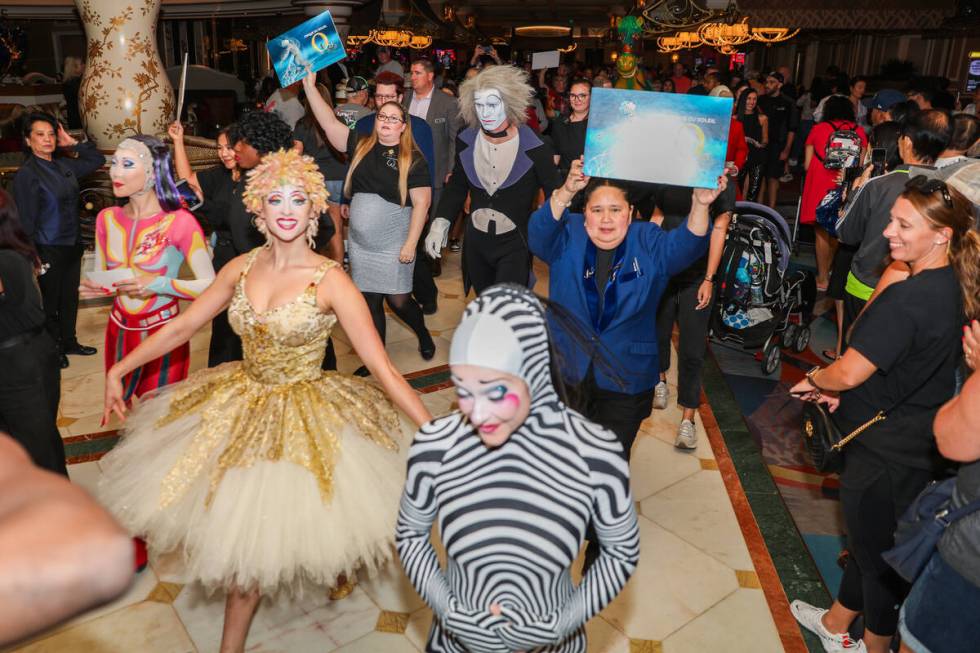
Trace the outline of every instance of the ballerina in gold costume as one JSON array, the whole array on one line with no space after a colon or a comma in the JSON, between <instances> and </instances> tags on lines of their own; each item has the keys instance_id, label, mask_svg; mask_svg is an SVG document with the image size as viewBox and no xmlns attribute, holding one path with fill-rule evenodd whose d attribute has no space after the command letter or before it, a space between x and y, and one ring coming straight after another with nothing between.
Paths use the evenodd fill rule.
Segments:
<instances>
[{"instance_id":1,"label":"ballerina in gold costume","mask_svg":"<svg viewBox=\"0 0 980 653\"><path fill-rule=\"evenodd\" d=\"M340 266L310 249L319 214L326 210L327 193L314 161L293 151L268 154L250 174L244 199L269 242L225 265L212 285L184 312L111 368L106 377L105 413L125 414L121 380L128 372L182 344L227 306L231 324L243 340L244 360L202 370L142 401L130 414L120 444L102 460L101 500L132 533L145 536L152 556L175 550L183 555L189 577L201 581L207 589L228 592L221 652L242 651L260 596L286 592L294 594L309 586L329 587L361 566L371 567L390 559L405 470L406 430L389 397L417 427L432 417L387 357L361 294ZM387 393L365 380L319 369L328 336L338 320L364 363Z\"/></svg>"}]
</instances>

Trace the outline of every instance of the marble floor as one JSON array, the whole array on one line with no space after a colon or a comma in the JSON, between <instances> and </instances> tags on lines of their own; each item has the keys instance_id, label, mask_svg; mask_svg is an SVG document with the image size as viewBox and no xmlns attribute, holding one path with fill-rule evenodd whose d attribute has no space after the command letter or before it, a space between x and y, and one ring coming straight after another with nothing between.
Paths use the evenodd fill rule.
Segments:
<instances>
[{"instance_id":1,"label":"marble floor","mask_svg":"<svg viewBox=\"0 0 980 653\"><path fill-rule=\"evenodd\" d=\"M757 653L807 650L786 609L786 598L771 571L771 560L761 541L752 513L744 508L745 498L709 405L704 405L697 423L700 444L695 452L681 452L672 447L679 412L675 405L654 413L644 424L632 456L632 488L640 516L642 551L639 567L622 594L587 625L590 653L635 653L713 651ZM158 653L211 652L218 649L223 612L223 596L206 596L201 587L184 579L176 559L155 559L121 598L12 649L24 653ZM247 650L257 653L290 652L404 653L422 651L432 615L407 581L396 561L372 578L363 577L351 596L333 603L323 595L309 595L297 602L263 602L253 625ZM66 442L72 481L93 489L100 476L99 458L116 442L115 422L100 427L103 373L101 355L87 358L73 357L63 376L63 395L59 425ZM423 362L411 332L389 316L388 351L397 367L405 373L434 415L450 411L454 402L445 367L450 339L464 305L457 255L450 254L439 279L439 312L426 319L438 345L435 359ZM94 305L82 308L79 319L80 341L100 345L109 307ZM339 370L349 373L360 364L344 333L335 333ZM209 334L202 331L192 340L192 370L204 366ZM546 292L547 269L538 267L538 291Z\"/></svg>"}]
</instances>

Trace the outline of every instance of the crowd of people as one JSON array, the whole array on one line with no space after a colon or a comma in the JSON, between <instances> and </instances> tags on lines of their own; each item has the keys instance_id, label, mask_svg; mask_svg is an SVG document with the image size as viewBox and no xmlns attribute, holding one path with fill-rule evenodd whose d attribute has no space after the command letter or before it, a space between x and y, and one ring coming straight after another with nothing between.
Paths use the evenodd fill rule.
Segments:
<instances>
[{"instance_id":1,"label":"crowd of people","mask_svg":"<svg viewBox=\"0 0 980 653\"><path fill-rule=\"evenodd\" d=\"M673 328L677 325L677 449L696 450L702 369L727 235L739 199L776 206L784 186L803 174L798 219L815 230L816 287L837 302L838 344L791 392L829 405L842 431L851 432L884 410L889 416L845 449L841 501L849 535L845 579L830 611L795 601L793 614L832 651L887 651L897 631L912 652L959 650L938 645L927 601L903 602L909 589L883 561L899 516L924 486L960 463L960 503L978 497L976 427L975 374L980 337L980 237L976 223L977 109L953 113L941 89L880 90L866 102L868 79L835 75L804 90L784 70L734 76L713 67L644 71L647 90L731 98L728 163L712 189L589 179L582 167L592 90L617 82L615 69L566 64L533 76L485 46L458 77L424 56L405 68L382 47L374 70L346 68L339 84L312 73L291 88L269 89L263 107L218 131L218 166L192 170L179 121L168 129L172 145L141 134L119 142L108 169L117 205L99 212L95 230L95 270L121 273L112 284L82 277L77 180L104 163L92 144L76 141L51 115L31 114L24 122L25 159L11 195L0 194L0 359L11 372L0 383L0 426L24 446L37 466L65 475L64 448L56 427L59 373L71 356L97 353L74 336L79 297L113 299L105 336L105 415L125 419L124 438L102 461L101 502L137 540L136 561L179 548L194 579L228 594L221 651L242 651L261 597L316 586L338 600L351 591L358 571L387 561L395 544L408 576L435 614L428 646L439 651L584 650L584 623L621 591L640 557L636 515L629 489L629 456L643 419L668 405ZM445 249L462 252L462 289L476 295L455 331L448 357L460 409L434 420L385 352L386 321L398 318L414 332L422 361L437 353L424 317L439 310L435 278ZM980 519L968 517L951 530L922 584L958 580L964 597L980 596L976 564ZM364 365L351 375L339 374L329 334L339 323ZM188 376L190 337L210 325L208 368ZM548 266L548 300L533 296L532 256ZM429 536L434 522L451 564L442 572ZM576 587L569 570L587 539L584 577ZM961 647L977 640L976 624L963 627ZM863 613L865 634L854 640L847 631ZM182 179L199 202L179 194Z\"/></svg>"}]
</instances>

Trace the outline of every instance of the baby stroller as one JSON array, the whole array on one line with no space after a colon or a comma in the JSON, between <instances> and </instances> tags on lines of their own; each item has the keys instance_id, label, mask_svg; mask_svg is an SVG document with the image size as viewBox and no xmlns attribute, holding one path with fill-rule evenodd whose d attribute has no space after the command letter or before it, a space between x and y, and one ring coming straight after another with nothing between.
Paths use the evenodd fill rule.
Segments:
<instances>
[{"instance_id":1,"label":"baby stroller","mask_svg":"<svg viewBox=\"0 0 980 653\"><path fill-rule=\"evenodd\" d=\"M778 367L781 356L780 346L802 352L806 350L810 337L809 325L816 297L816 283L812 273L803 271L787 272L791 251L792 238L789 226L778 212L758 203L738 202L729 229L718 273L719 284L715 311L712 317L711 335L719 341L735 343L745 349L761 349L761 368L766 375L772 374Z\"/></svg>"}]
</instances>

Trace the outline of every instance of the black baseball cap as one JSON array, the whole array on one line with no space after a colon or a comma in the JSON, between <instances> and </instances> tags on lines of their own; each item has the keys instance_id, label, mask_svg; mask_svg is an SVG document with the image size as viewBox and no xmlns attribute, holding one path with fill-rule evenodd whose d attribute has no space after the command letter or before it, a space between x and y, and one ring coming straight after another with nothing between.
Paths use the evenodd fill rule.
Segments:
<instances>
[{"instance_id":1,"label":"black baseball cap","mask_svg":"<svg viewBox=\"0 0 980 653\"><path fill-rule=\"evenodd\" d=\"M784 83L784 76L779 71L773 71L768 73L766 77L771 77L775 79L781 83Z\"/></svg>"},{"instance_id":2,"label":"black baseball cap","mask_svg":"<svg viewBox=\"0 0 980 653\"><path fill-rule=\"evenodd\" d=\"M362 76L354 76L347 81L346 90L347 93L354 93L366 90L369 88L368 83Z\"/></svg>"}]
</instances>

